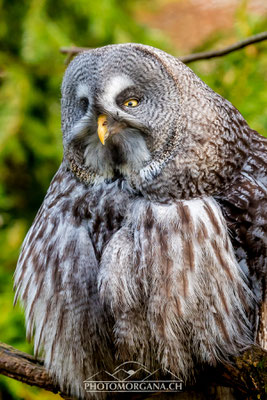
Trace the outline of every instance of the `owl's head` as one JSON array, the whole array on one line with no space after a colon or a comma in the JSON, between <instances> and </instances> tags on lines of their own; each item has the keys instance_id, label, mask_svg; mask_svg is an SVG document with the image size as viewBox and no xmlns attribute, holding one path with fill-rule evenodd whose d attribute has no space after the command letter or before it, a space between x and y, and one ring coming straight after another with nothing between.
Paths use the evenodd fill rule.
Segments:
<instances>
[{"instance_id":1,"label":"owl's head","mask_svg":"<svg viewBox=\"0 0 267 400\"><path fill-rule=\"evenodd\" d=\"M153 197L157 185L157 198L166 197L190 198L215 190L223 180L228 181L234 168L239 168L244 161L234 144L238 141L239 129L246 127L246 123L236 109L228 102L210 89L187 67L175 58L158 49L138 44L122 44L108 46L85 52L77 56L70 64L66 71L62 86L62 124L65 160L78 178L89 184L98 183L104 180L124 179L148 197ZM228 161L232 163L226 168L221 167ZM233 119L235 126L231 126Z\"/></svg>"}]
</instances>

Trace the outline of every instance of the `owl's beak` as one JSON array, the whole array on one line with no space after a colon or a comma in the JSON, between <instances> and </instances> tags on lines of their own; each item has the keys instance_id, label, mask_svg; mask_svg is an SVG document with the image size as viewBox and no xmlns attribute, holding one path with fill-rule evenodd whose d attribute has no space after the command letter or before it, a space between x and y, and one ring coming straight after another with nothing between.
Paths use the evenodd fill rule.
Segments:
<instances>
[{"instance_id":1,"label":"owl's beak","mask_svg":"<svg viewBox=\"0 0 267 400\"><path fill-rule=\"evenodd\" d=\"M98 131L98 136L102 144L105 145L105 140L108 138L109 134L108 129L108 125L107 116L103 114L98 117L98 128L97 133Z\"/></svg>"}]
</instances>

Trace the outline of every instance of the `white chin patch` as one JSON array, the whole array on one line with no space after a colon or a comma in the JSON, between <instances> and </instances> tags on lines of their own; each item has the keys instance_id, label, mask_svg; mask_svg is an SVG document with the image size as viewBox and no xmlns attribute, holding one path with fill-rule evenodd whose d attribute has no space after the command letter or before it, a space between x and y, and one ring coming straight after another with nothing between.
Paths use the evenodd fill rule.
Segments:
<instances>
[{"instance_id":1,"label":"white chin patch","mask_svg":"<svg viewBox=\"0 0 267 400\"><path fill-rule=\"evenodd\" d=\"M129 176L133 171L137 172L142 168L145 163L151 159L151 155L146 145L146 143L142 135L138 131L132 130L127 130L120 136L122 152L124 152L127 162L119 167L120 172L125 176Z\"/></svg>"},{"instance_id":2,"label":"white chin patch","mask_svg":"<svg viewBox=\"0 0 267 400\"><path fill-rule=\"evenodd\" d=\"M86 166L94 168L99 174L105 178L112 178L114 175L114 170L119 170L125 177L130 175L134 171L139 171L145 163L151 159L151 155L141 134L137 131L129 129L118 135L116 139L117 144L120 148L120 151L123 155L124 163L120 164L116 164L116 154L112 153L115 149L107 144L104 147L100 142L97 137L93 136L89 137L87 143L88 143L84 153L84 161Z\"/></svg>"}]
</instances>

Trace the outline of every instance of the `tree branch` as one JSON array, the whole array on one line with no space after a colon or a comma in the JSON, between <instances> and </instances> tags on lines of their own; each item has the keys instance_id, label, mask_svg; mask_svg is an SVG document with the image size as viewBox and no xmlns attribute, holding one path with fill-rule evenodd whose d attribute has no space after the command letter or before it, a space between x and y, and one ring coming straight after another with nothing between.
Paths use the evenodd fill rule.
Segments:
<instances>
[{"instance_id":1,"label":"tree branch","mask_svg":"<svg viewBox=\"0 0 267 400\"><path fill-rule=\"evenodd\" d=\"M84 51L92 50L95 48L85 47L80 47L73 46L69 47L62 47L60 48L60 52L63 54L70 54L74 55Z\"/></svg>"},{"instance_id":2,"label":"tree branch","mask_svg":"<svg viewBox=\"0 0 267 400\"><path fill-rule=\"evenodd\" d=\"M264 399L265 387L267 380L267 352L259 346L254 346L247 350L240 356L235 358L231 364L221 364L214 368L208 368L199 380L202 384L192 387L186 387L184 393L195 391L196 395L200 393L202 388L206 386L227 386L236 390L244 396L260 399ZM38 387L58 394L65 399L71 399L66 393L62 393L50 375L44 367L42 361L37 359L30 355L19 351L3 343L0 343L0 372L4 375L30 385ZM147 397L147 394L128 397L129 399Z\"/></svg>"},{"instance_id":3,"label":"tree branch","mask_svg":"<svg viewBox=\"0 0 267 400\"><path fill-rule=\"evenodd\" d=\"M54 393L59 393L64 399L69 398L66 394L60 393L60 389L54 382L52 378L44 367L43 362L26 353L20 351L4 343L0 343L0 373L10 378L20 381L29 385L38 387Z\"/></svg>"},{"instance_id":4,"label":"tree branch","mask_svg":"<svg viewBox=\"0 0 267 400\"><path fill-rule=\"evenodd\" d=\"M179 57L180 60L186 64L194 61L213 58L218 57L220 57L230 53L248 46L255 43L267 40L267 31L266 31L259 34L251 36L241 41L237 42L234 44L219 50L209 51L191 54L189 55Z\"/></svg>"},{"instance_id":5,"label":"tree branch","mask_svg":"<svg viewBox=\"0 0 267 400\"><path fill-rule=\"evenodd\" d=\"M224 56L225 55L243 48L252 44L267 40L267 31L254 35L249 37L232 45L219 50L207 51L205 52L195 53L179 57L179 59L186 64L190 63L194 61L207 59ZM67 64L73 56L81 52L91 50L94 48L80 47L73 46L71 47L64 47L60 48L60 52L64 54L69 54L65 63Z\"/></svg>"}]
</instances>

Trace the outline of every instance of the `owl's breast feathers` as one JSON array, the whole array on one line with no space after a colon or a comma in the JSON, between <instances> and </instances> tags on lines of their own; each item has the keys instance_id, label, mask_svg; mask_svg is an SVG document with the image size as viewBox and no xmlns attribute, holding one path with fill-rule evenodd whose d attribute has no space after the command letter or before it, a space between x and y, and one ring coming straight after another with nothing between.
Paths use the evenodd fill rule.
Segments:
<instances>
[{"instance_id":1,"label":"owl's breast feathers","mask_svg":"<svg viewBox=\"0 0 267 400\"><path fill-rule=\"evenodd\" d=\"M243 272L236 259L225 221L218 203L211 197L188 200L178 200L166 205L149 201L131 191L123 182L104 183L89 187L79 181L62 166L53 181L42 206L24 242L15 276L15 284L26 310L28 336L32 336L35 327L35 352L45 349L45 365L65 384L75 381L75 394L80 393L80 377L86 378L102 368L114 365L114 357L120 360L136 360L152 368L161 366L168 369L188 380L196 362L213 364L234 354L253 341L252 328L247 316L253 306L254 296L248 286L248 271ZM70 363L76 367L69 369Z\"/></svg>"}]
</instances>

